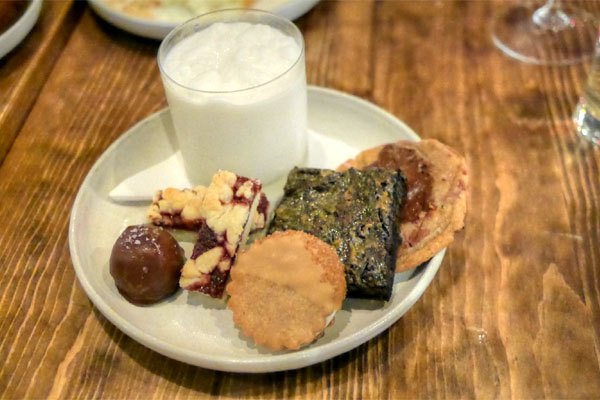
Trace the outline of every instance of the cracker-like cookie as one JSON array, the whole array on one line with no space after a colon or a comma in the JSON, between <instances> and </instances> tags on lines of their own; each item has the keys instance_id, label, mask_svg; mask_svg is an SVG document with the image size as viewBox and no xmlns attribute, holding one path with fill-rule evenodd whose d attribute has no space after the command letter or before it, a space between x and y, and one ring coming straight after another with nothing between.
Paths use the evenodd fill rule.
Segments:
<instances>
[{"instance_id":1,"label":"cracker-like cookie","mask_svg":"<svg viewBox=\"0 0 600 400\"><path fill-rule=\"evenodd\" d=\"M396 272L414 268L429 259L453 241L455 232L463 228L467 205L467 193L468 177L465 159L453 149L436 140L428 139L418 142L402 141L377 147L363 151L354 158L340 165L337 169L341 171L351 168L366 169L373 167L402 170L407 180L407 197L399 223L402 243L397 252Z\"/></svg>"},{"instance_id":2,"label":"cracker-like cookie","mask_svg":"<svg viewBox=\"0 0 600 400\"><path fill-rule=\"evenodd\" d=\"M242 330L245 335L252 338L257 344L265 346L273 350L288 349L296 349L315 340L329 324L330 318L341 306L346 294L346 285L344 267L333 248L314 236L299 231L278 232L254 242L247 250L238 254L236 263L231 271L231 280L226 289L230 296L228 306L233 312L233 320Z\"/></svg>"}]
</instances>

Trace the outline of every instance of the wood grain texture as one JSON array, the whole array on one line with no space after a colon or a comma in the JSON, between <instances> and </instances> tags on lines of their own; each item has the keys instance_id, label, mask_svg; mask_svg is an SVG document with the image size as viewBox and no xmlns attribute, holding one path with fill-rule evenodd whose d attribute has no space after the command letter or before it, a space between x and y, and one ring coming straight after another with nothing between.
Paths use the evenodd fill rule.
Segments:
<instances>
[{"instance_id":1,"label":"wood grain texture","mask_svg":"<svg viewBox=\"0 0 600 400\"><path fill-rule=\"evenodd\" d=\"M71 1L55 1L43 3L38 21L28 36L10 53L0 60L0 126L2 130L0 137L0 162L2 162L25 120L51 70L74 26L76 20L85 6L81 3L75 3Z\"/></svg>"},{"instance_id":2,"label":"wood grain texture","mask_svg":"<svg viewBox=\"0 0 600 400\"><path fill-rule=\"evenodd\" d=\"M317 365L295 371L250 376L211 371L173 361L134 342L106 320L88 300L74 274L68 250L68 216L77 190L94 161L129 126L166 105L155 60L158 44L118 31L87 10L75 14L74 26L22 126L0 168L0 196L5 219L0 236L0 344L0 398L297 398L301 399L528 398L599 398L600 390L600 151L577 138L569 118L584 82L588 64L565 67L535 67L510 60L493 47L487 32L488 23L502 2L454 1L323 1L297 22L306 37L308 83L344 90L370 100L399 117L423 137L435 138L451 145L466 156L470 173L469 206L465 228L452 244L434 281L414 307L387 331L354 350ZM595 15L600 15L599 3L583 2ZM13 126L0 118L0 131ZM9 64L0 65L0 77Z\"/></svg>"}]
</instances>

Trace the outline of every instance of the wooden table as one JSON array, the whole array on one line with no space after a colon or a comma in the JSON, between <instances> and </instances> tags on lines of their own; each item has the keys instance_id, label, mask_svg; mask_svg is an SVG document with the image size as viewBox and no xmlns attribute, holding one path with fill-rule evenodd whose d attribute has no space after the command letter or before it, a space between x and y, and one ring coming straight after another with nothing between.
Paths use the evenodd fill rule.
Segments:
<instances>
[{"instance_id":1,"label":"wooden table","mask_svg":"<svg viewBox=\"0 0 600 400\"><path fill-rule=\"evenodd\" d=\"M0 62L0 201L4 221L0 233L0 398L182 398L186 397L263 398L587 398L600 396L600 151L583 142L573 130L570 117L589 68L586 64L569 67L536 67L508 59L492 45L487 29L492 16L504 4L485 1L323 1L297 22L306 38L308 83L333 88L363 97L398 116L424 138L436 138L453 146L466 156L470 173L469 204L466 226L450 247L434 281L414 307L391 328L362 346L328 361L296 371L254 375L215 372L174 361L141 346L106 320L87 298L73 271L67 238L69 215L78 188L97 157L131 125L167 105L155 59L158 43L128 35L100 20L82 1L46 1L38 24L23 44ZM585 1L583 5L600 16L599 4Z\"/></svg>"}]
</instances>

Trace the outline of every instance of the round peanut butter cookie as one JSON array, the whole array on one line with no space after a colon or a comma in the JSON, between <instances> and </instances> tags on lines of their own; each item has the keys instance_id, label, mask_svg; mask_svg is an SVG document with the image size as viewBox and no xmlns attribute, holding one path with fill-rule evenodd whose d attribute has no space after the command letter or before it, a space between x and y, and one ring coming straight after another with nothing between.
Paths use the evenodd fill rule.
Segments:
<instances>
[{"instance_id":1,"label":"round peanut butter cookie","mask_svg":"<svg viewBox=\"0 0 600 400\"><path fill-rule=\"evenodd\" d=\"M247 250L238 254L236 262L231 271L231 281L226 288L230 297L227 305L233 312L233 319L245 335L253 339L256 344L265 346L273 350L296 349L315 340L331 322L336 311L340 309L346 294L346 285L344 267L333 248L314 236L299 231L278 232L254 242Z\"/></svg>"},{"instance_id":2,"label":"round peanut butter cookie","mask_svg":"<svg viewBox=\"0 0 600 400\"><path fill-rule=\"evenodd\" d=\"M350 168L365 169L372 168L399 169L403 171L407 181L407 194L399 220L400 234L403 241L397 252L396 272L411 269L426 261L451 243L454 239L455 232L463 228L467 205L467 195L468 175L465 159L453 149L436 140L429 139L418 142L401 141L376 147L359 153L355 158L347 161L338 167L339 172Z\"/></svg>"}]
</instances>

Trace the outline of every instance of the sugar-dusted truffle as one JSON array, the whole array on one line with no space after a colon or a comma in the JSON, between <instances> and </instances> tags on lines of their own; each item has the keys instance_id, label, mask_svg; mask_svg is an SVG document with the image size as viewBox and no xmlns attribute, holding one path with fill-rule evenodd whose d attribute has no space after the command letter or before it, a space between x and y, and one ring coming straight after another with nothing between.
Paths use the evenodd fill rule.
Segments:
<instances>
[{"instance_id":1,"label":"sugar-dusted truffle","mask_svg":"<svg viewBox=\"0 0 600 400\"><path fill-rule=\"evenodd\" d=\"M134 225L126 228L116 241L113 247L110 259L110 272L120 293L129 301L135 304L143 305L155 303L173 294L178 288L178 283L180 276L180 270L185 261L184 252L172 235L162 228L150 225Z\"/></svg>"}]
</instances>

